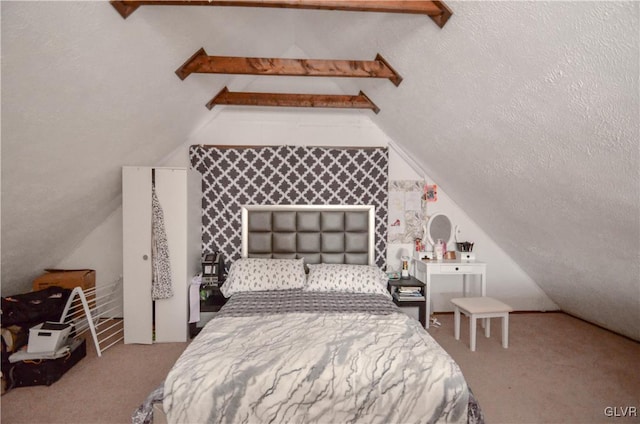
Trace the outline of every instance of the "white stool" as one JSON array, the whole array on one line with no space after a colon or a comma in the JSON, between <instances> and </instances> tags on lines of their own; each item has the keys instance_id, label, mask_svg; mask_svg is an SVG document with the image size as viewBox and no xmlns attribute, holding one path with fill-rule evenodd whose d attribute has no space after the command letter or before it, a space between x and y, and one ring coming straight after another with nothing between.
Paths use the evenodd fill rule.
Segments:
<instances>
[{"instance_id":1,"label":"white stool","mask_svg":"<svg viewBox=\"0 0 640 424\"><path fill-rule=\"evenodd\" d=\"M476 345L476 320L479 318L483 319L486 318L485 329L485 336L490 338L490 318L498 317L502 318L502 346L508 349L508 324L509 314L513 309L508 305L495 299L488 297L466 297L450 299L452 303L455 307L454 316L454 333L456 341L460 339L460 311L470 318L470 347L471 351L475 351Z\"/></svg>"}]
</instances>

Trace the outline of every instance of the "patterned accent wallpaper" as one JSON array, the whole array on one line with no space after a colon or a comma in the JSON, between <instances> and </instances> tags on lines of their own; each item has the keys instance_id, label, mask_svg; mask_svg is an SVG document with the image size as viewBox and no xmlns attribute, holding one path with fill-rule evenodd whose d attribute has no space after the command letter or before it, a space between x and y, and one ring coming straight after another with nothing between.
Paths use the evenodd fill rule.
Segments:
<instances>
[{"instance_id":1,"label":"patterned accent wallpaper","mask_svg":"<svg viewBox=\"0 0 640 424\"><path fill-rule=\"evenodd\" d=\"M374 205L376 209L375 230L376 234L375 253L376 264L384 269L386 265L388 211L388 148L340 148L297 146L233 147L225 148L202 145L191 145L189 151L191 166L202 174L202 252L218 250L222 252L226 261L239 259L241 254L241 219L240 206L245 205L291 204L327 204Z\"/></svg>"}]
</instances>

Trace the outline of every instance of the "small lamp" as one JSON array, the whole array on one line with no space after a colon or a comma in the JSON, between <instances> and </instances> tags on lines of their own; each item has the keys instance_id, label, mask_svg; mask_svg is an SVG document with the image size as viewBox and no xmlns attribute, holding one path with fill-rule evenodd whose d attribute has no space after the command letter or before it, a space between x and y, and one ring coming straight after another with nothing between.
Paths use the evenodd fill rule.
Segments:
<instances>
[{"instance_id":1,"label":"small lamp","mask_svg":"<svg viewBox=\"0 0 640 424\"><path fill-rule=\"evenodd\" d=\"M402 256L401 258L402 262L401 279L410 279L409 270L409 262L411 258L408 256Z\"/></svg>"}]
</instances>

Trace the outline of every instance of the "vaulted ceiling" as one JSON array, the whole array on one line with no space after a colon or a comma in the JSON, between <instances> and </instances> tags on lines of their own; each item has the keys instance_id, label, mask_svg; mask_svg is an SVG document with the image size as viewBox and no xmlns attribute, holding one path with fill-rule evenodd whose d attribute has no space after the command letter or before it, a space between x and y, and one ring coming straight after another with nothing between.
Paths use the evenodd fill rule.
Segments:
<instances>
[{"instance_id":1,"label":"vaulted ceiling","mask_svg":"<svg viewBox=\"0 0 640 424\"><path fill-rule=\"evenodd\" d=\"M402 148L504 249L563 310L640 341L640 255L639 2L446 2L455 13L442 29L422 15L266 8L145 6L124 20L108 2L2 2L2 294L28 289L34 272L57 263L120 204L120 166L128 164L155 165L212 117L205 104L224 87L242 89L247 77L221 74L192 75L182 82L173 72L200 48L219 56L279 57L293 47L312 58L372 60L379 53L404 77L399 87L383 79L335 79L343 94L363 92L381 109L379 115L363 109Z\"/></svg>"}]
</instances>

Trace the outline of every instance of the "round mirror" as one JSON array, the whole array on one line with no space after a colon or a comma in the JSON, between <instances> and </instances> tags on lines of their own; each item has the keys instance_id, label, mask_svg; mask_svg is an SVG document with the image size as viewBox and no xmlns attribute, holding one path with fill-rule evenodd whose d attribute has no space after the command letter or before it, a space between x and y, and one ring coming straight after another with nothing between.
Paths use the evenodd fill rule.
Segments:
<instances>
[{"instance_id":1,"label":"round mirror","mask_svg":"<svg viewBox=\"0 0 640 424\"><path fill-rule=\"evenodd\" d=\"M443 213L436 213L431 216L427 222L425 230L426 236L428 241L431 245L435 245L436 241L439 239L443 240L449 247L453 237L453 225L449 217Z\"/></svg>"}]
</instances>

